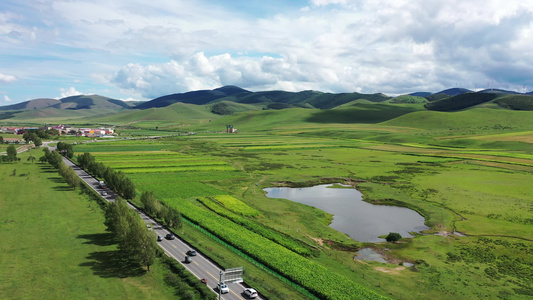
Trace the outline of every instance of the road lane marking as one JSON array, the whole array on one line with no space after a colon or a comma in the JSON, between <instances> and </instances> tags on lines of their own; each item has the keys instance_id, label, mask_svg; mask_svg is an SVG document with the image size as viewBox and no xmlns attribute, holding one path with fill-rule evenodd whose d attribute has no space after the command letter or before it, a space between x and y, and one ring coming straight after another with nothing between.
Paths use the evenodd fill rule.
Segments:
<instances>
[{"instance_id":1,"label":"road lane marking","mask_svg":"<svg viewBox=\"0 0 533 300\"><path fill-rule=\"evenodd\" d=\"M177 249L178 249L176 246L172 244L173 247Z\"/></svg>"},{"instance_id":2,"label":"road lane marking","mask_svg":"<svg viewBox=\"0 0 533 300\"><path fill-rule=\"evenodd\" d=\"M218 283L219 278L218 278L214 276L210 273L207 271L205 272L216 280L217 280Z\"/></svg>"},{"instance_id":3,"label":"road lane marking","mask_svg":"<svg viewBox=\"0 0 533 300\"><path fill-rule=\"evenodd\" d=\"M233 294L237 296L239 299L244 300L240 295L236 293L232 290L230 290Z\"/></svg>"},{"instance_id":4,"label":"road lane marking","mask_svg":"<svg viewBox=\"0 0 533 300\"><path fill-rule=\"evenodd\" d=\"M195 260L194 262L195 264L199 266L199 265Z\"/></svg>"}]
</instances>

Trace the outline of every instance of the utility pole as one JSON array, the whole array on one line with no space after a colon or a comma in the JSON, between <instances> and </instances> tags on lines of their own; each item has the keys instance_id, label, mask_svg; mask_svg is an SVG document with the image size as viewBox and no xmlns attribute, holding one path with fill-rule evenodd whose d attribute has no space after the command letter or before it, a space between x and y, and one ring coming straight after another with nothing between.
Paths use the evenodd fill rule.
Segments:
<instances>
[{"instance_id":1,"label":"utility pole","mask_svg":"<svg viewBox=\"0 0 533 300\"><path fill-rule=\"evenodd\" d=\"M221 289L219 284L217 284L218 288L218 297L219 295L218 299L221 300ZM220 275L219 279L219 283L223 281L222 280L224 272L222 271L220 271L219 275Z\"/></svg>"}]
</instances>

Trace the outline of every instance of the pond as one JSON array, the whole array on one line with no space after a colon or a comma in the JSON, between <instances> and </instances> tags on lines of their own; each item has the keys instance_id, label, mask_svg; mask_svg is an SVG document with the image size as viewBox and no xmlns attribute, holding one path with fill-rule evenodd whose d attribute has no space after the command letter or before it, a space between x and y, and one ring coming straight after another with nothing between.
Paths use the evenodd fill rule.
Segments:
<instances>
[{"instance_id":1,"label":"pond","mask_svg":"<svg viewBox=\"0 0 533 300\"><path fill-rule=\"evenodd\" d=\"M266 196L270 198L282 198L315 207L333 215L333 220L330 226L335 229L348 235L354 240L362 242L379 242L386 240L378 237L381 235L385 235L391 232L398 232L404 237L412 237L408 232L419 232L430 228L424 225L424 218L415 211L402 207L375 205L362 201L362 194L354 188L330 188L330 184L301 188L276 187L272 188L265 188Z\"/></svg>"}]
</instances>

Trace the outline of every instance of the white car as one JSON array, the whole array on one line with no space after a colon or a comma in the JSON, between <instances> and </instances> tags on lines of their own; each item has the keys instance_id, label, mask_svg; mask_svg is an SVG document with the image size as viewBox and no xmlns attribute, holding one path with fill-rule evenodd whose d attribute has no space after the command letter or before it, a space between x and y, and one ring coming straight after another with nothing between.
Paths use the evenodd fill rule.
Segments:
<instances>
[{"instance_id":1,"label":"white car","mask_svg":"<svg viewBox=\"0 0 533 300\"><path fill-rule=\"evenodd\" d=\"M251 288L246 288L244 291L245 296L249 298L256 298L258 295L257 291L255 289Z\"/></svg>"},{"instance_id":2,"label":"white car","mask_svg":"<svg viewBox=\"0 0 533 300\"><path fill-rule=\"evenodd\" d=\"M229 293L229 289L227 285L223 282L218 282L217 288L221 294Z\"/></svg>"}]
</instances>

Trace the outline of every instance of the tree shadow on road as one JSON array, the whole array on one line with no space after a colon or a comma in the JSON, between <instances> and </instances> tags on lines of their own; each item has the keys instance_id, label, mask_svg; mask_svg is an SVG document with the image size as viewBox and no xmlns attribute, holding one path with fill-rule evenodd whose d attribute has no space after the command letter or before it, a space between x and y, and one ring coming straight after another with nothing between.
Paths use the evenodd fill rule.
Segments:
<instances>
[{"instance_id":1,"label":"tree shadow on road","mask_svg":"<svg viewBox=\"0 0 533 300\"><path fill-rule=\"evenodd\" d=\"M93 271L94 274L103 278L112 278L110 277L123 278L140 276L146 273L146 270L142 268L139 264L130 259L124 251L118 250L108 250L104 251L96 251L89 254L85 259L90 260L79 265L83 267L90 267ZM108 249L117 242L113 238L112 233L98 233L96 234L89 234L79 235L78 238L88 240L83 244L93 244L99 246L105 247Z\"/></svg>"}]
</instances>

